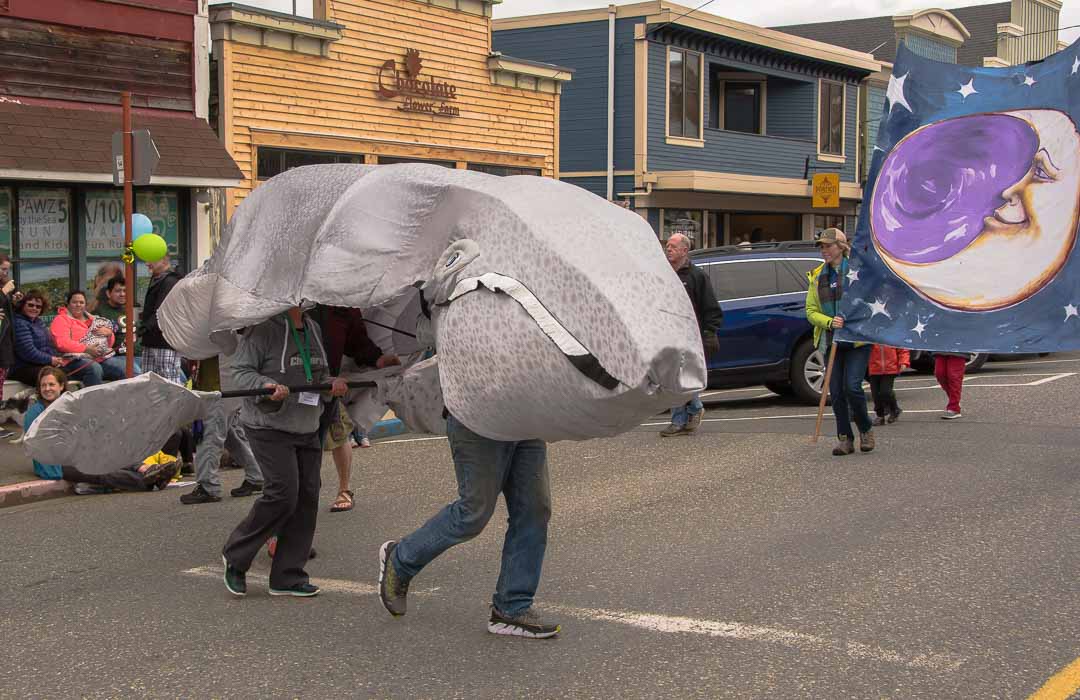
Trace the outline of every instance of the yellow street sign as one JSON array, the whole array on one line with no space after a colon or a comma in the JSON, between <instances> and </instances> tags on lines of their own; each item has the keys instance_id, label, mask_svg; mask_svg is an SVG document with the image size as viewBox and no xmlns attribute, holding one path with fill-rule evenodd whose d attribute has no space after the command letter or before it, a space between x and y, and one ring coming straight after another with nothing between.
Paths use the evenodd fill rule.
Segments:
<instances>
[{"instance_id":1,"label":"yellow street sign","mask_svg":"<svg viewBox=\"0 0 1080 700\"><path fill-rule=\"evenodd\" d=\"M839 173L815 173L812 179L812 208L834 208L839 207L840 203L839 192Z\"/></svg>"}]
</instances>

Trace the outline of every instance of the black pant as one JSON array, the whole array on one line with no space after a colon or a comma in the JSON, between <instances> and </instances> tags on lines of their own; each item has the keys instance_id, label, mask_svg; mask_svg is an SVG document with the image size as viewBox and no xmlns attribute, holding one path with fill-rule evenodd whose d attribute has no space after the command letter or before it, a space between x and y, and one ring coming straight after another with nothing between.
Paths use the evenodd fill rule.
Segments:
<instances>
[{"instance_id":1,"label":"black pant","mask_svg":"<svg viewBox=\"0 0 1080 700\"><path fill-rule=\"evenodd\" d=\"M71 466L61 466L63 479L72 483L87 483L117 490L134 491L147 491L153 489L153 482L148 482L138 470L138 466L125 467L106 474L86 474Z\"/></svg>"},{"instance_id":2,"label":"black pant","mask_svg":"<svg viewBox=\"0 0 1080 700\"><path fill-rule=\"evenodd\" d=\"M888 415L897 415L900 411L894 388L895 375L870 375L870 386L875 412L879 418Z\"/></svg>"},{"instance_id":3,"label":"black pant","mask_svg":"<svg viewBox=\"0 0 1080 700\"><path fill-rule=\"evenodd\" d=\"M261 548L271 536L277 535L278 541L270 575L270 587L277 589L286 589L308 581L308 575L304 569L311 547L316 526L321 476L322 448L317 434L296 434L247 427L245 431L264 478L263 493L253 505L250 512L231 534L222 552L230 565L246 572Z\"/></svg>"}]
</instances>

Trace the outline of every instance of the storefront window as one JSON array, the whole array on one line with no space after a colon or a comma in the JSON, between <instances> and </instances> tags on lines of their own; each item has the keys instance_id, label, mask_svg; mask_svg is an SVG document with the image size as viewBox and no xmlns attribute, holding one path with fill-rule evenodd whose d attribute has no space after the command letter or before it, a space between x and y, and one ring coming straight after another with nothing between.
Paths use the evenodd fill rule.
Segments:
<instances>
[{"instance_id":1,"label":"storefront window","mask_svg":"<svg viewBox=\"0 0 1080 700\"><path fill-rule=\"evenodd\" d=\"M730 244L775 242L801 240L800 223L801 219L799 215L742 213L730 215Z\"/></svg>"},{"instance_id":2,"label":"storefront window","mask_svg":"<svg viewBox=\"0 0 1080 700\"><path fill-rule=\"evenodd\" d=\"M264 147L260 146L258 150L257 163L257 179L262 180L268 179L293 168L310 165L342 163L364 164L364 154L331 152L325 151L310 151Z\"/></svg>"},{"instance_id":3,"label":"storefront window","mask_svg":"<svg viewBox=\"0 0 1080 700\"><path fill-rule=\"evenodd\" d=\"M18 190L18 263L16 269L19 285L23 287L42 287L54 306L63 303L70 286L71 190L63 188L25 187Z\"/></svg>"},{"instance_id":4,"label":"storefront window","mask_svg":"<svg viewBox=\"0 0 1080 700\"><path fill-rule=\"evenodd\" d=\"M417 163L426 163L451 168L456 168L456 163L452 161L421 159L399 157L379 156L378 161L379 165Z\"/></svg>"},{"instance_id":5,"label":"storefront window","mask_svg":"<svg viewBox=\"0 0 1080 700\"><path fill-rule=\"evenodd\" d=\"M836 215L814 215L814 238L816 239L822 231L828 228L835 228L844 229L844 217Z\"/></svg>"},{"instance_id":6,"label":"storefront window","mask_svg":"<svg viewBox=\"0 0 1080 700\"><path fill-rule=\"evenodd\" d=\"M10 188L0 188L0 253L11 255L12 231L12 193Z\"/></svg>"},{"instance_id":7,"label":"storefront window","mask_svg":"<svg viewBox=\"0 0 1080 700\"><path fill-rule=\"evenodd\" d=\"M540 169L473 163L468 163L468 170L486 173L499 176L505 176L528 175L539 176L543 174Z\"/></svg>"},{"instance_id":8,"label":"storefront window","mask_svg":"<svg viewBox=\"0 0 1080 700\"><path fill-rule=\"evenodd\" d=\"M689 238L693 249L702 248L703 219L702 212L698 210L663 209L663 220L662 239L666 240L675 234L683 234Z\"/></svg>"}]
</instances>

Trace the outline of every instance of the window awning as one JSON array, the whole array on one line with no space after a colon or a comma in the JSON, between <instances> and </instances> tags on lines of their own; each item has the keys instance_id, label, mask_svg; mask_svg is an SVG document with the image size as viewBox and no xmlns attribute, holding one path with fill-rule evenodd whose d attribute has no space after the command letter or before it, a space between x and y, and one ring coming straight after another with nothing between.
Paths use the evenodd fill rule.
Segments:
<instances>
[{"instance_id":1,"label":"window awning","mask_svg":"<svg viewBox=\"0 0 1080 700\"><path fill-rule=\"evenodd\" d=\"M0 178L76 182L112 183L111 152L112 133L121 129L120 110L84 109L24 103L20 100L0 97ZM232 187L240 184L245 177L205 120L188 115L153 114L137 110L133 116L133 128L149 130L161 155L150 185L197 187Z\"/></svg>"}]
</instances>

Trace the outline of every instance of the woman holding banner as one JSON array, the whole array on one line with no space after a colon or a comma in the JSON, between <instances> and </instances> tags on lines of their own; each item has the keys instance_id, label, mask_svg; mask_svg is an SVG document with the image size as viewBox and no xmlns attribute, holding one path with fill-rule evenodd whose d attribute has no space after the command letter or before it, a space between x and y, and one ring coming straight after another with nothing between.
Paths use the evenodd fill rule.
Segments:
<instances>
[{"instance_id":1,"label":"woman holding banner","mask_svg":"<svg viewBox=\"0 0 1080 700\"><path fill-rule=\"evenodd\" d=\"M833 337L835 330L843 327L845 321L838 311L848 273L848 256L850 248L845 234L835 227L822 231L817 241L824 263L808 274L809 284L806 300L806 316L814 328L814 342L828 362L829 390L837 426L838 445L833 449L833 455L842 456L854 453L854 435L851 428L852 417L860 433L859 447L862 452L872 451L876 445L862 384L867 372L871 346L863 343L837 342Z\"/></svg>"}]
</instances>

